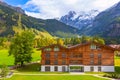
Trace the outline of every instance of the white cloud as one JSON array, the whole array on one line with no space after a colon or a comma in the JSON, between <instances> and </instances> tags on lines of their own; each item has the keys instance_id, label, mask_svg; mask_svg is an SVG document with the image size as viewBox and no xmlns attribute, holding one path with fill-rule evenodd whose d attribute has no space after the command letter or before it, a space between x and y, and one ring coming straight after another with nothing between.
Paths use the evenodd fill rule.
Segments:
<instances>
[{"instance_id":1,"label":"white cloud","mask_svg":"<svg viewBox=\"0 0 120 80\"><path fill-rule=\"evenodd\" d=\"M0 0L1 1L3 2L5 0Z\"/></svg>"},{"instance_id":2,"label":"white cloud","mask_svg":"<svg viewBox=\"0 0 120 80\"><path fill-rule=\"evenodd\" d=\"M81 11L87 11L93 9L104 10L108 8L118 2L120 1L118 0L30 0L24 5L26 6L22 7L28 11L25 12L29 15L34 17L47 19L50 18L54 18L59 17L66 14L70 11L72 11L70 10L78 12ZM30 10L27 10L28 8Z\"/></svg>"}]
</instances>

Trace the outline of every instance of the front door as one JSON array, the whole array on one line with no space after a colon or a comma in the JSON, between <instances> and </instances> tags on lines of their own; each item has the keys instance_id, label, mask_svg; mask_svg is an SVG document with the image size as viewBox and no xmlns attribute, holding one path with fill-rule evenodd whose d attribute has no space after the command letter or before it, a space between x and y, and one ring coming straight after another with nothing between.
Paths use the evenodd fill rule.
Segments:
<instances>
[{"instance_id":1,"label":"front door","mask_svg":"<svg viewBox=\"0 0 120 80\"><path fill-rule=\"evenodd\" d=\"M84 67L82 66L70 66L70 72L84 72Z\"/></svg>"}]
</instances>

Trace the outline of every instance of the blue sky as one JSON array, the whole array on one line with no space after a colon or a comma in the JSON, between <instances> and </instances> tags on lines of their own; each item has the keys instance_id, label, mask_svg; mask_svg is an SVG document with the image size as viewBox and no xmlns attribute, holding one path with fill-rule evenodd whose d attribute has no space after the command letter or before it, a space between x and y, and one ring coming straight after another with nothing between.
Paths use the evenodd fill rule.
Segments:
<instances>
[{"instance_id":1,"label":"blue sky","mask_svg":"<svg viewBox=\"0 0 120 80\"><path fill-rule=\"evenodd\" d=\"M18 5L22 5L27 4L25 3L29 1L27 0L3 0L6 2L10 4L10 5L14 5L14 6Z\"/></svg>"},{"instance_id":2,"label":"blue sky","mask_svg":"<svg viewBox=\"0 0 120 80\"><path fill-rule=\"evenodd\" d=\"M19 6L23 9L24 9L27 15L39 18L47 19L56 18L60 17L66 14L70 11L74 11L78 13L81 11L89 11L94 9L95 10L103 11L104 10L110 7L119 2L119 0L1 0L4 1L11 5L18 6Z\"/></svg>"}]
</instances>

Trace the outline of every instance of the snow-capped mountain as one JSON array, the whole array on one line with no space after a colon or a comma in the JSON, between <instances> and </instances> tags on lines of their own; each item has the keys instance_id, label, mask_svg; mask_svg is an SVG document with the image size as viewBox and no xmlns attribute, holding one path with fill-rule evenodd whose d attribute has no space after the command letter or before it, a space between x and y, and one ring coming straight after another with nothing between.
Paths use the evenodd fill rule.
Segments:
<instances>
[{"instance_id":1,"label":"snow-capped mountain","mask_svg":"<svg viewBox=\"0 0 120 80\"><path fill-rule=\"evenodd\" d=\"M82 28L87 27L91 27L92 25L92 21L93 23L94 17L100 12L97 10L92 10L87 12L81 11L79 12L71 11L66 15L61 17L60 20L62 22L68 25L72 26L81 30Z\"/></svg>"}]
</instances>

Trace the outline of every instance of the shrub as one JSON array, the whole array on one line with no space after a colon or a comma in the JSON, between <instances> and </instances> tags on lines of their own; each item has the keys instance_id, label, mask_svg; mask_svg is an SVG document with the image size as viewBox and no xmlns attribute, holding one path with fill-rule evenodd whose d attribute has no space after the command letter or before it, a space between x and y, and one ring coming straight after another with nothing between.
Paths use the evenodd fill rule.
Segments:
<instances>
[{"instance_id":1,"label":"shrub","mask_svg":"<svg viewBox=\"0 0 120 80\"><path fill-rule=\"evenodd\" d=\"M111 74L107 74L103 75L103 77L107 77L111 78L120 79L120 74L113 73Z\"/></svg>"}]
</instances>

